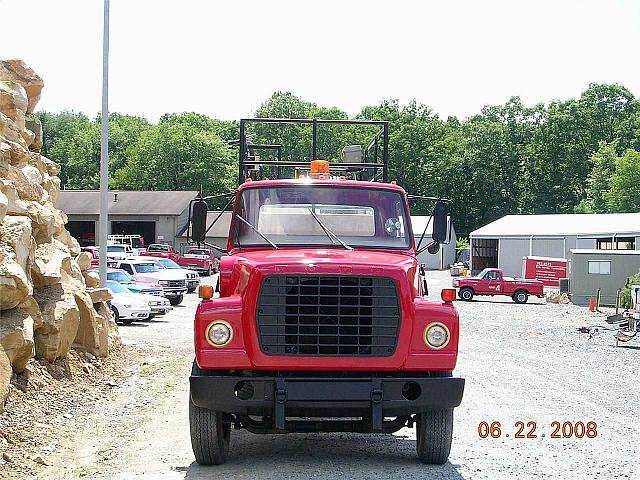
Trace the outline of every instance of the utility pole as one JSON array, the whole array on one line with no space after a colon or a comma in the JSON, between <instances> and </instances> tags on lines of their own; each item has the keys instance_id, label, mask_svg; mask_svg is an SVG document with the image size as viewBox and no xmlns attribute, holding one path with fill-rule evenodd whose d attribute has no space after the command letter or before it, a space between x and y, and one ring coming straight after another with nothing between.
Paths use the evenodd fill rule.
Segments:
<instances>
[{"instance_id":1,"label":"utility pole","mask_svg":"<svg viewBox=\"0 0 640 480\"><path fill-rule=\"evenodd\" d=\"M101 144L100 167L100 206L99 229L99 267L100 283L102 287L106 287L107 275L107 244L108 222L108 138L109 134L108 125L108 68L109 46L109 0L104 0L103 31L103 66L102 97L101 126Z\"/></svg>"}]
</instances>

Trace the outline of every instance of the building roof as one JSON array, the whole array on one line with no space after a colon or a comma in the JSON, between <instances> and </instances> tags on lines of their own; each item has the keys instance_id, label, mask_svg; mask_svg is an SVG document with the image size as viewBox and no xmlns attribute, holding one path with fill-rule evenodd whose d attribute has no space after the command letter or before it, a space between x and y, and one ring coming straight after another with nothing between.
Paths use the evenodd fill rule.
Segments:
<instances>
[{"instance_id":1,"label":"building roof","mask_svg":"<svg viewBox=\"0 0 640 480\"><path fill-rule=\"evenodd\" d=\"M179 215L187 209L190 201L197 196L198 191L119 191L113 190L108 193L109 203L109 214L128 215ZM56 206L69 215L99 215L100 207L100 192L96 190L61 190Z\"/></svg>"},{"instance_id":2,"label":"building roof","mask_svg":"<svg viewBox=\"0 0 640 480\"><path fill-rule=\"evenodd\" d=\"M560 236L592 236L617 235L640 236L640 213L618 213L616 214L559 214L537 215L507 215L472 232L470 236L474 238L485 238L545 236L549 237Z\"/></svg>"},{"instance_id":3,"label":"building roof","mask_svg":"<svg viewBox=\"0 0 640 480\"><path fill-rule=\"evenodd\" d=\"M601 255L640 255L640 250L616 250L594 249L570 249L571 254Z\"/></svg>"}]
</instances>

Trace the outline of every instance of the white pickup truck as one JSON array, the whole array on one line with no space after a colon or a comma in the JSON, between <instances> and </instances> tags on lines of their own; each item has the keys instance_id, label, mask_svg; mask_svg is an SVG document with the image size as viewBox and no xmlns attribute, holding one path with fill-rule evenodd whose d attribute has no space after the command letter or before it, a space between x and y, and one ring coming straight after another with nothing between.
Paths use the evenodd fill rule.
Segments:
<instances>
[{"instance_id":1,"label":"white pickup truck","mask_svg":"<svg viewBox=\"0 0 640 480\"><path fill-rule=\"evenodd\" d=\"M161 269L151 260L127 259L115 262L115 267L124 270L136 279L152 281L159 284L163 289L163 296L169 299L171 305L175 306L180 304L183 300L184 296L187 292L187 284L185 274L181 272L168 269Z\"/></svg>"}]
</instances>

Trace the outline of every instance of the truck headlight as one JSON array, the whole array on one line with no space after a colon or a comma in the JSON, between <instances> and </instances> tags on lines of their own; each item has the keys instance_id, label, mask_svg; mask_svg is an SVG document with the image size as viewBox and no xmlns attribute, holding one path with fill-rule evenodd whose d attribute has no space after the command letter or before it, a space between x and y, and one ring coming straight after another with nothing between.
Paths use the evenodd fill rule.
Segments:
<instances>
[{"instance_id":1,"label":"truck headlight","mask_svg":"<svg viewBox=\"0 0 640 480\"><path fill-rule=\"evenodd\" d=\"M444 348L448 344L450 337L450 333L447 327L443 323L435 322L430 324L425 328L424 333L424 338L425 344L431 348L436 349L440 349Z\"/></svg>"},{"instance_id":2,"label":"truck headlight","mask_svg":"<svg viewBox=\"0 0 640 480\"><path fill-rule=\"evenodd\" d=\"M233 331L231 326L227 322L220 320L216 320L209 325L205 333L205 336L208 343L215 347L222 347L229 343L233 337Z\"/></svg>"},{"instance_id":3,"label":"truck headlight","mask_svg":"<svg viewBox=\"0 0 640 480\"><path fill-rule=\"evenodd\" d=\"M160 280L158 283L161 285L165 286L169 285L169 282L166 280Z\"/></svg>"}]
</instances>

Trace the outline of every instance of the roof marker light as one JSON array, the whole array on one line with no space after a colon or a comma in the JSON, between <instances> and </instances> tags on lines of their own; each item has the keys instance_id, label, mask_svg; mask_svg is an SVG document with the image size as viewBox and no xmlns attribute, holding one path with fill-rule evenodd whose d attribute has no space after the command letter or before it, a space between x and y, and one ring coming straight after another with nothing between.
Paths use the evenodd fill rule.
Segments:
<instances>
[{"instance_id":1,"label":"roof marker light","mask_svg":"<svg viewBox=\"0 0 640 480\"><path fill-rule=\"evenodd\" d=\"M313 160L310 164L310 173L313 174L328 174L329 172L329 162L325 160Z\"/></svg>"}]
</instances>

